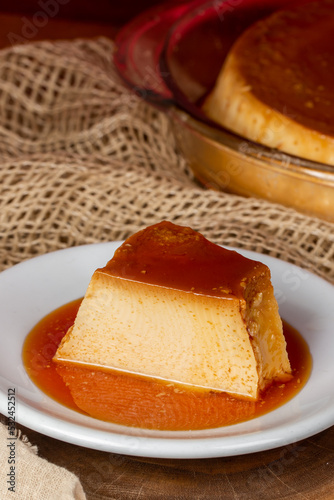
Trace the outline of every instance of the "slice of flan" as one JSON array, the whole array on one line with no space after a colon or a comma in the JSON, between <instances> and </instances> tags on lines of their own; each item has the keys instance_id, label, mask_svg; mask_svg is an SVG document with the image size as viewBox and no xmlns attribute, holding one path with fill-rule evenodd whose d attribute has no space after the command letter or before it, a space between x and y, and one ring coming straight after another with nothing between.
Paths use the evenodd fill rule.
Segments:
<instances>
[{"instance_id":1,"label":"slice of flan","mask_svg":"<svg viewBox=\"0 0 334 500\"><path fill-rule=\"evenodd\" d=\"M238 397L256 400L263 389L274 380L289 380L291 372L281 321L268 267L210 242L203 236L190 228L164 221L139 232L127 239L116 251L114 256L105 267L94 272L74 323L63 339L53 360L60 365L84 366L92 370L114 371L138 375L154 380L162 380L198 390L226 392Z\"/></svg>"},{"instance_id":2,"label":"slice of flan","mask_svg":"<svg viewBox=\"0 0 334 500\"><path fill-rule=\"evenodd\" d=\"M334 54L333 50L334 16L334 0L324 0L279 10L248 28L237 40L230 51L222 68L214 88L203 105L203 109L207 116L219 124L245 138L273 148L307 159L334 165Z\"/></svg>"}]
</instances>

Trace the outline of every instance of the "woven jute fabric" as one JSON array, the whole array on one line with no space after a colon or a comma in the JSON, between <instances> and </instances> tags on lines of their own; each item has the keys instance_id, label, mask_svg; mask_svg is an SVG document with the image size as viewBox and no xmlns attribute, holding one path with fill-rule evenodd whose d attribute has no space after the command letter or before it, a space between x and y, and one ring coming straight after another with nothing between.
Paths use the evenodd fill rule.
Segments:
<instances>
[{"instance_id":1,"label":"woven jute fabric","mask_svg":"<svg viewBox=\"0 0 334 500\"><path fill-rule=\"evenodd\" d=\"M123 239L141 228L165 219L199 230L213 242L265 253L308 269L329 281L334 283L334 225L268 202L204 189L194 179L185 159L178 152L167 116L153 108L123 86L115 71L112 61L113 43L105 39L34 43L12 47L0 53L0 271L35 256L71 246ZM21 479L26 472L27 481L19 483L27 488L19 494L21 499L35 498L36 485L29 486L28 478L49 481L45 462L22 444L27 467L21 469ZM62 498L84 498L77 479L58 470L49 470L65 489ZM39 498L53 498L52 494L42 493ZM3 450L6 443L0 442Z\"/></svg>"},{"instance_id":2,"label":"woven jute fabric","mask_svg":"<svg viewBox=\"0 0 334 500\"><path fill-rule=\"evenodd\" d=\"M35 43L13 47L0 52L0 227L1 231L0 254L1 270L25 259L54 250L88 243L123 239L139 229L164 219L193 227L215 242L269 254L311 270L334 283L334 225L261 200L250 199L203 189L193 178L186 162L177 151L168 118L125 88L117 76L112 61L113 43L105 39Z\"/></svg>"}]
</instances>

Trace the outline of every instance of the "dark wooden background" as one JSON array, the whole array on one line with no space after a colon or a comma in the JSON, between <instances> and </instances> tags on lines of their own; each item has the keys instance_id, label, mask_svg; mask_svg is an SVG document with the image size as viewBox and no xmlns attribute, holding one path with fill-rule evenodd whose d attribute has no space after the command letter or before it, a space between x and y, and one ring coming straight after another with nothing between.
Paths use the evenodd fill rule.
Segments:
<instances>
[{"instance_id":1,"label":"dark wooden background","mask_svg":"<svg viewBox=\"0 0 334 500\"><path fill-rule=\"evenodd\" d=\"M15 44L47 39L51 40L55 39L104 36L113 38L117 32L124 24L143 11L160 3L158 0L141 0L137 2L133 0L123 0L117 1L105 0L5 0L0 1L0 48L7 47Z\"/></svg>"},{"instance_id":2,"label":"dark wooden background","mask_svg":"<svg viewBox=\"0 0 334 500\"><path fill-rule=\"evenodd\" d=\"M1 2L0 10L3 12L14 13L22 15L26 14L32 16L42 10L47 11L58 10L57 15L58 19L70 19L78 21L82 21L111 23L114 25L121 25L135 15L151 6L161 3L159 0L142 0L138 1L132 0L119 0L117 1L107 0L8 0Z\"/></svg>"}]
</instances>

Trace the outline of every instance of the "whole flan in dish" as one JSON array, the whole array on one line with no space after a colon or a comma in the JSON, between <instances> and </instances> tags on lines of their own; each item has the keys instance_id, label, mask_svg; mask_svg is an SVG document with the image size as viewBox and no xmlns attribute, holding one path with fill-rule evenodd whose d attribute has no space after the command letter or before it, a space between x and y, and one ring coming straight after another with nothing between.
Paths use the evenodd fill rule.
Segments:
<instances>
[{"instance_id":1,"label":"whole flan in dish","mask_svg":"<svg viewBox=\"0 0 334 500\"><path fill-rule=\"evenodd\" d=\"M333 44L334 22L334 0L322 0L280 10L257 22L245 31L234 44L225 61L214 88L205 101L203 107L205 113L217 123L245 138L299 157L334 166L334 59Z\"/></svg>"},{"instance_id":2,"label":"whole flan in dish","mask_svg":"<svg viewBox=\"0 0 334 500\"><path fill-rule=\"evenodd\" d=\"M84 367L94 373L118 373L124 376L138 376L156 382L176 384L190 390L228 393L238 398L256 401L263 390L274 381L288 381L291 377L291 368L286 349L286 344L268 267L259 262L248 259L237 253L214 244L194 230L164 221L132 235L120 246L105 267L94 272L74 323L63 339L53 359L59 367Z\"/></svg>"}]
</instances>

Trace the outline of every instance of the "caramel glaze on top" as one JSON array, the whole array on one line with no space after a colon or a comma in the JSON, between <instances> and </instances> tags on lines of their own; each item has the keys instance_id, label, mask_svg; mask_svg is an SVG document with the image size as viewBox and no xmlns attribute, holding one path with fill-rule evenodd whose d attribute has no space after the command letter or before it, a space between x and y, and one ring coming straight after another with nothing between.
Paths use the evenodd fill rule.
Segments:
<instances>
[{"instance_id":1,"label":"caramel glaze on top","mask_svg":"<svg viewBox=\"0 0 334 500\"><path fill-rule=\"evenodd\" d=\"M116 252L113 259L100 271L117 277L170 288L218 297L228 296L243 297L243 292L246 282L257 276L264 276L269 273L269 269L264 264L245 258L236 252L225 249L209 241L205 237L188 227L177 226L170 222L162 221L143 230L128 238Z\"/></svg>"},{"instance_id":2,"label":"caramel glaze on top","mask_svg":"<svg viewBox=\"0 0 334 500\"><path fill-rule=\"evenodd\" d=\"M334 136L334 57L333 44L334 22L334 0L323 0L278 11L267 18L256 23L241 36L234 47L240 71L250 86L254 95L262 102L293 120L309 128L329 136Z\"/></svg>"}]
</instances>

